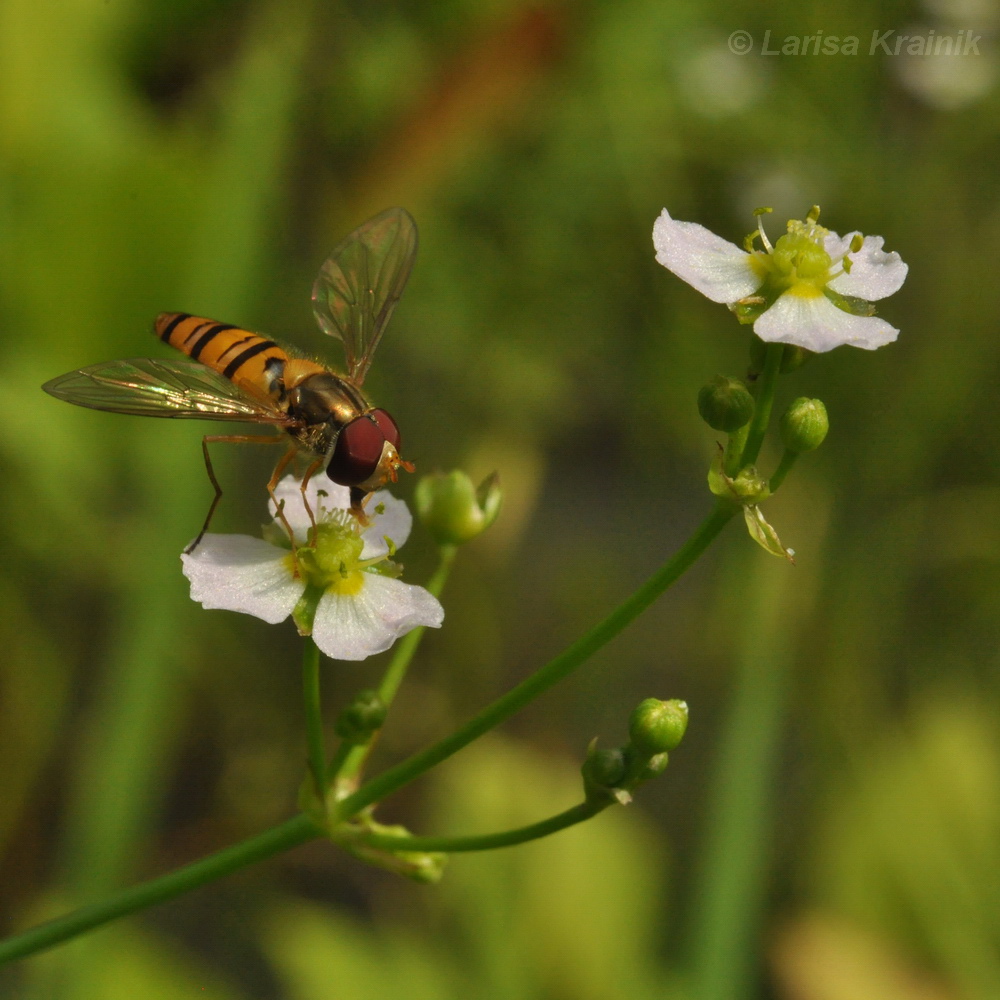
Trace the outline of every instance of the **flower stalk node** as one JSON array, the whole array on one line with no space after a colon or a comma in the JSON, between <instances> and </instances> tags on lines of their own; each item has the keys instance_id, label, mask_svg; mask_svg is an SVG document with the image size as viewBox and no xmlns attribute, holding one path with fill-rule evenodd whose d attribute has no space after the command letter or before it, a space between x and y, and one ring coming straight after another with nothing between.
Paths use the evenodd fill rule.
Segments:
<instances>
[{"instance_id":1,"label":"flower stalk node","mask_svg":"<svg viewBox=\"0 0 1000 1000\"><path fill-rule=\"evenodd\" d=\"M329 827L328 834L331 840L359 859L369 864L422 883L438 883L443 876L447 860L447 853L424 851L408 851L404 849L387 849L366 844L363 839L371 834L388 836L404 840L413 838L411 832L401 825L386 825L378 823L368 812L349 822L342 822Z\"/></svg>"}]
</instances>

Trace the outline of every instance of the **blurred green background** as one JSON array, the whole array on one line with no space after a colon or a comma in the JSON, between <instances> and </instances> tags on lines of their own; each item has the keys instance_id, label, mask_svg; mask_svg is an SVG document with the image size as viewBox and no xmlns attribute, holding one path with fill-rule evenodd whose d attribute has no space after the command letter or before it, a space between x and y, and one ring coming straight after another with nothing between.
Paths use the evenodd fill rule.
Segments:
<instances>
[{"instance_id":1,"label":"blurred green background","mask_svg":"<svg viewBox=\"0 0 1000 1000\"><path fill-rule=\"evenodd\" d=\"M1000 996L1000 693L997 681L1000 512L995 429L1000 346L993 302L1000 247L1000 129L994 0L818 4L631 0L520 4L515 0L324 4L307 0L4 0L0 5L0 309L5 374L0 584L0 920L9 932L253 834L291 814L305 757L295 630L192 604L177 560L209 503L196 424L95 414L44 396L40 383L69 369L117 357L169 355L148 332L160 310L199 312L339 357L315 330L307 299L319 263L352 227L392 203L408 207L422 228L419 261L367 385L397 419L419 472L462 466L477 476L499 469L508 499L499 525L463 552L445 595L446 628L426 638L375 761L388 763L444 733L561 648L628 593L681 542L710 506L704 477L717 437L698 421L693 398L711 375L746 370L747 330L653 262L650 228L662 206L739 242L758 204L775 207L771 232L819 202L828 227L882 234L910 265L909 281L881 310L902 336L875 355L843 347L782 380L778 404L805 393L826 401L833 431L766 508L798 566L768 557L733 526L704 561L622 638L503 730L382 807L380 817L430 833L468 833L531 821L573 803L586 742L621 743L629 710L646 696L687 698L693 722L667 773L633 804L538 845L454 861L439 888L405 883L316 843L0 974L2 995L33 1000L405 998L959 1000ZM219 447L216 467L227 491L215 530L256 531L271 454ZM980 34L979 53L960 58L868 55L872 31ZM859 55L763 56L761 44L818 33L860 37ZM380 675L371 661L323 667L329 712ZM432 571L433 547L418 531L404 553L410 581ZM749 30L755 50L734 56L726 39Z\"/></svg>"}]
</instances>

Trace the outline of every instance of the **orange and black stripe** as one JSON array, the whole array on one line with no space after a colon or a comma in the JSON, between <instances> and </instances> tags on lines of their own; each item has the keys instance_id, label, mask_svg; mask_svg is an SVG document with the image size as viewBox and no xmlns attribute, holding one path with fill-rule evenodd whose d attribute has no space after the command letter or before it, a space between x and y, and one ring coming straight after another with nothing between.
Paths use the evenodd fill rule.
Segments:
<instances>
[{"instance_id":1,"label":"orange and black stripe","mask_svg":"<svg viewBox=\"0 0 1000 1000\"><path fill-rule=\"evenodd\" d=\"M288 357L285 351L272 341L243 329L202 317L181 313L161 313L154 323L154 331L161 340L233 381L253 383L265 392L269 392L275 375L279 375Z\"/></svg>"}]
</instances>

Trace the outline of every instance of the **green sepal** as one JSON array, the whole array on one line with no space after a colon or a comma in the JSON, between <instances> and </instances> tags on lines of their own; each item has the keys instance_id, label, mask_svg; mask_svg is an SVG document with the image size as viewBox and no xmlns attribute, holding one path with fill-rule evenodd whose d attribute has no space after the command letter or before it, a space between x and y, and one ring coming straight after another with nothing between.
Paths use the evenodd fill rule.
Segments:
<instances>
[{"instance_id":1,"label":"green sepal","mask_svg":"<svg viewBox=\"0 0 1000 1000\"><path fill-rule=\"evenodd\" d=\"M825 286L823 293L835 306L843 311L856 316L869 317L876 314L876 307L872 302L859 298L840 294Z\"/></svg>"},{"instance_id":2,"label":"green sepal","mask_svg":"<svg viewBox=\"0 0 1000 1000\"><path fill-rule=\"evenodd\" d=\"M307 584L292 613L292 617L300 635L306 636L312 634L314 618L318 604L325 591L322 587L311 583Z\"/></svg>"},{"instance_id":3,"label":"green sepal","mask_svg":"<svg viewBox=\"0 0 1000 1000\"><path fill-rule=\"evenodd\" d=\"M753 324L773 303L765 297L754 295L727 305L741 324L746 325Z\"/></svg>"},{"instance_id":4,"label":"green sepal","mask_svg":"<svg viewBox=\"0 0 1000 1000\"><path fill-rule=\"evenodd\" d=\"M401 563L397 563L389 559L384 559L367 568L367 572L372 572L395 579L401 578L404 568Z\"/></svg>"},{"instance_id":5,"label":"green sepal","mask_svg":"<svg viewBox=\"0 0 1000 1000\"><path fill-rule=\"evenodd\" d=\"M783 546L774 528L766 521L759 507L754 504L748 504L743 507L745 521L750 537L770 554L784 558L794 564L793 551Z\"/></svg>"}]
</instances>

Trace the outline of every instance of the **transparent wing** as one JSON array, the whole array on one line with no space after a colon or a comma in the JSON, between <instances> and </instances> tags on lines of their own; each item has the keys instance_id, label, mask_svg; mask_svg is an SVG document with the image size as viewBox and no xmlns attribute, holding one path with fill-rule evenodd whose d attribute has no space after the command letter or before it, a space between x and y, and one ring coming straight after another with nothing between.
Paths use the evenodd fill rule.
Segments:
<instances>
[{"instance_id":1,"label":"transparent wing","mask_svg":"<svg viewBox=\"0 0 1000 1000\"><path fill-rule=\"evenodd\" d=\"M348 377L359 386L363 383L382 333L405 286L414 262L418 241L416 224L410 214L403 208L390 208L371 219L352 232L333 252L321 268L313 288L312 298L316 319L324 332L341 340L344 346Z\"/></svg>"},{"instance_id":2,"label":"transparent wing","mask_svg":"<svg viewBox=\"0 0 1000 1000\"><path fill-rule=\"evenodd\" d=\"M158 417L245 421L283 425L291 422L283 412L247 388L234 383L199 362L138 358L101 363L65 374L44 384L42 389L55 397L92 409Z\"/></svg>"}]
</instances>

